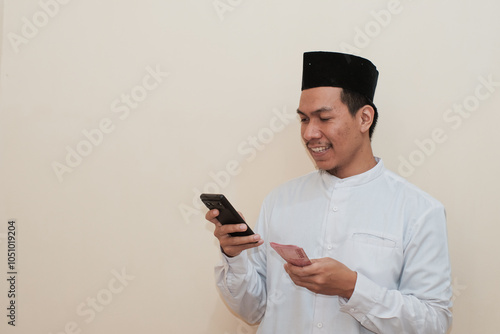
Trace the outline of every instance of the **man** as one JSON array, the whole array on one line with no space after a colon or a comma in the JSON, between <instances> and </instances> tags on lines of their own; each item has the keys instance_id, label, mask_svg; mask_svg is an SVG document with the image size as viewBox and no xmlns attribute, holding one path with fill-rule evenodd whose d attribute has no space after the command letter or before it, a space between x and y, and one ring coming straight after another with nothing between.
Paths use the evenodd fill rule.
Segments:
<instances>
[{"instance_id":1,"label":"man","mask_svg":"<svg viewBox=\"0 0 500 334\"><path fill-rule=\"evenodd\" d=\"M218 210L210 210L205 217L215 225L215 235L219 240L222 252L222 262L215 268L217 285L228 305L249 323L260 322L258 333L442 333L446 333L451 323L451 284L444 208L439 202L384 167L383 162L372 154L371 138L377 118L377 111L373 102L378 72L370 61L356 56L329 52L310 52L304 54L302 90L298 111L303 141L319 170L290 181L272 191L264 201L254 236L232 237L227 234L245 228L239 225L221 225L217 220ZM287 263L269 246L269 242L299 245L313 261L311 265L300 267Z\"/></svg>"}]
</instances>

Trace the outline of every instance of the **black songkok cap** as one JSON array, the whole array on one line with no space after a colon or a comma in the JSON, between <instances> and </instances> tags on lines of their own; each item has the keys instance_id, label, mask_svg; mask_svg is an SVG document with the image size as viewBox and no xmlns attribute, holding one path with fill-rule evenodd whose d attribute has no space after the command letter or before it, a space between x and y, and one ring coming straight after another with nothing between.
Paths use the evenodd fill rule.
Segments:
<instances>
[{"instance_id":1,"label":"black songkok cap","mask_svg":"<svg viewBox=\"0 0 500 334\"><path fill-rule=\"evenodd\" d=\"M324 86L345 88L362 94L373 102L374 95L378 77L378 72L374 64L367 59L353 55L333 52L304 52L303 69L302 90Z\"/></svg>"}]
</instances>

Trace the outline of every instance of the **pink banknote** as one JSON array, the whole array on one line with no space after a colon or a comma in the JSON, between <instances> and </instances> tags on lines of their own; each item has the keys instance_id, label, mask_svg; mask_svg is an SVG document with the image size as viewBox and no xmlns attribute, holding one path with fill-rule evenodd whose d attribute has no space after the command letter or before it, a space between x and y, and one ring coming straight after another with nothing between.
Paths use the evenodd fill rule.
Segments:
<instances>
[{"instance_id":1,"label":"pink banknote","mask_svg":"<svg viewBox=\"0 0 500 334\"><path fill-rule=\"evenodd\" d=\"M274 242L270 242L271 247L286 261L296 266L300 266L301 267L306 266L312 264L305 252L303 248L293 245L282 245Z\"/></svg>"}]
</instances>

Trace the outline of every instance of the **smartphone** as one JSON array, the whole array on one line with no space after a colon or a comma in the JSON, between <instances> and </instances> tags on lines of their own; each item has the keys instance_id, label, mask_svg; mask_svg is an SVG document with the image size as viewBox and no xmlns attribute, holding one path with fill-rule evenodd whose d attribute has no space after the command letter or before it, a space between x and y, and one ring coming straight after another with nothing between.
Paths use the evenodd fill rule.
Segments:
<instances>
[{"instance_id":1,"label":"smartphone","mask_svg":"<svg viewBox=\"0 0 500 334\"><path fill-rule=\"evenodd\" d=\"M255 234L239 214L229 202L224 195L220 194L210 194L204 193L200 195L200 198L209 210L216 209L219 211L219 215L217 218L221 224L243 224L247 225L247 229L245 231L239 232L230 233L231 236L247 236Z\"/></svg>"}]
</instances>

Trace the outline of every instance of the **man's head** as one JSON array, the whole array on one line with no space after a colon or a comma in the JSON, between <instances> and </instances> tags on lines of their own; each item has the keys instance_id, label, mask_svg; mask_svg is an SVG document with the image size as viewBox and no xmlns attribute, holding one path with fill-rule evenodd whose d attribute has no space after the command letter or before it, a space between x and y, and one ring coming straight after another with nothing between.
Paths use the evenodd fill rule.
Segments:
<instances>
[{"instance_id":1,"label":"man's head","mask_svg":"<svg viewBox=\"0 0 500 334\"><path fill-rule=\"evenodd\" d=\"M346 177L361 173L372 167L374 161L370 143L371 137L378 117L376 109L372 101L378 76L378 72L373 64L367 60L359 57L336 53L318 52L304 53L304 67L301 98L297 112L301 119L301 133L305 144L318 167L327 171L339 177Z\"/></svg>"},{"instance_id":2,"label":"man's head","mask_svg":"<svg viewBox=\"0 0 500 334\"><path fill-rule=\"evenodd\" d=\"M375 111L374 121L369 133L371 139L378 117L378 112L373 102L378 76L378 72L374 64L367 59L353 55L334 52L328 52L316 51L318 52L304 52L303 65L302 90L318 87L339 87L344 89L342 93L342 101L348 106L349 110L353 116L363 105L370 105Z\"/></svg>"}]
</instances>

